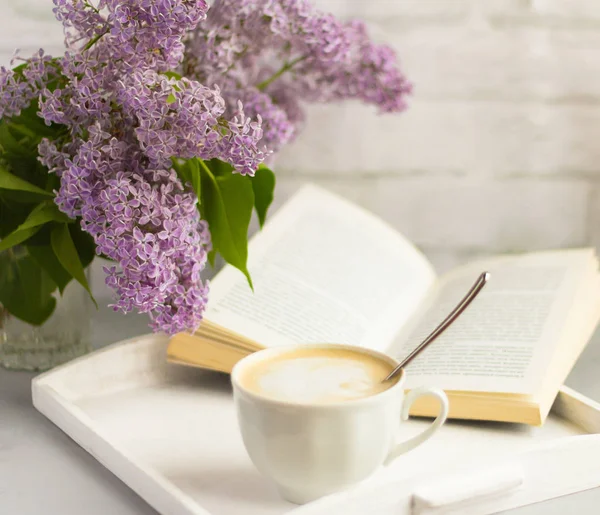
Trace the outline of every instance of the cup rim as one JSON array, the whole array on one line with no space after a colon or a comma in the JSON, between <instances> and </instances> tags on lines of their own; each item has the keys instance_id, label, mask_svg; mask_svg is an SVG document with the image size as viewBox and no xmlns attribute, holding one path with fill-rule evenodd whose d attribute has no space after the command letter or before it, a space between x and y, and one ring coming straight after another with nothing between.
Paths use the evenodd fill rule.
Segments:
<instances>
[{"instance_id":1,"label":"cup rim","mask_svg":"<svg viewBox=\"0 0 600 515\"><path fill-rule=\"evenodd\" d=\"M243 369L270 356L274 356L297 350L301 347L307 347L325 349L345 349L377 357L395 366L399 363L395 358L379 351L348 344L326 343L311 343L302 345L297 344L265 348L247 355L235 364L231 372L231 382L235 390L252 399L263 403L287 407L318 409L329 409L352 408L371 403L390 395L403 386L406 376L405 370L401 371L400 378L390 387L373 395L365 397L321 404L306 402L275 399L249 390L240 383L239 377Z\"/></svg>"}]
</instances>

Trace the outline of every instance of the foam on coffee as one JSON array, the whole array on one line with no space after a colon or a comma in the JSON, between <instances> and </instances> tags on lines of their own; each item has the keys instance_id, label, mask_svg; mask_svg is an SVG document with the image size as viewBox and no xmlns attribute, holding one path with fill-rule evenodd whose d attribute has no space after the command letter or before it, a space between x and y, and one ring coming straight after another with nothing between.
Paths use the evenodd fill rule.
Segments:
<instances>
[{"instance_id":1,"label":"foam on coffee","mask_svg":"<svg viewBox=\"0 0 600 515\"><path fill-rule=\"evenodd\" d=\"M382 384L382 380L394 369L391 364L375 356L346 349L314 348L306 347L259 361L246 369L240 379L242 386L255 393L282 401L322 404L340 402L374 395L390 387L390 383Z\"/></svg>"}]
</instances>

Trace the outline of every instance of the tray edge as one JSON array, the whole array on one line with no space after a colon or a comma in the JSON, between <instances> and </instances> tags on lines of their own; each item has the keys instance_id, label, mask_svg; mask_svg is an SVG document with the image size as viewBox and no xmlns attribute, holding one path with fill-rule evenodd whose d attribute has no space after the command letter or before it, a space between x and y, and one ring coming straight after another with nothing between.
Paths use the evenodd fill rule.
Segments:
<instances>
[{"instance_id":1,"label":"tray edge","mask_svg":"<svg viewBox=\"0 0 600 515\"><path fill-rule=\"evenodd\" d=\"M100 463L149 504L159 512L171 515L213 515L163 478L140 464L124 450L110 443L93 425L89 417L66 397L51 386L52 378L60 378L65 371L78 366L81 362L92 360L100 354L108 353L124 345L134 344L155 335L144 335L120 341L81 357L38 376L32 380L32 402L34 407ZM145 477L140 481L140 475ZM161 341L157 337L155 342Z\"/></svg>"}]
</instances>

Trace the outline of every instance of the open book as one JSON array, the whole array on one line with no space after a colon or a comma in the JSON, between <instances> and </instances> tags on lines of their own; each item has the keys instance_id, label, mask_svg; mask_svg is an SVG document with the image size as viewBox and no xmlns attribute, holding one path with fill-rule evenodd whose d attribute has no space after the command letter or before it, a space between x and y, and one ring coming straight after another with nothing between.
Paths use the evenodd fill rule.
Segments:
<instances>
[{"instance_id":1,"label":"open book","mask_svg":"<svg viewBox=\"0 0 600 515\"><path fill-rule=\"evenodd\" d=\"M249 353L264 347L328 342L352 344L379 350L400 359L409 353L453 308L483 270L491 272L491 279L480 294L452 326L407 367L407 389L422 385L442 387L450 397L450 417L542 425L559 389L592 334L600 315L600 276L594 249L561 250L519 255L505 255L469 263L439 277L425 257L400 234L369 212L315 186L305 186L288 201L250 241L248 266L254 282L254 294L239 271L228 265L211 281L211 294L204 320L196 334L179 333L169 341L168 361L230 373L235 363ZM410 414L432 416L439 408L425 397L415 404Z\"/></svg>"}]
</instances>

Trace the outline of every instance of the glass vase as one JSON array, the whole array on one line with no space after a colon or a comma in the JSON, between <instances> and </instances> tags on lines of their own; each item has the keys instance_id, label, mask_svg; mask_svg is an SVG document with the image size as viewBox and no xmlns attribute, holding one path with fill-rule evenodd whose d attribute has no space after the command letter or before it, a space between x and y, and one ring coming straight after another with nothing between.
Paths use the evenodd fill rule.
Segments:
<instances>
[{"instance_id":1,"label":"glass vase","mask_svg":"<svg viewBox=\"0 0 600 515\"><path fill-rule=\"evenodd\" d=\"M93 305L89 296L82 286L74 281L70 282L61 297L56 291L56 309L48 320L39 326L30 325L12 316L0 305L0 366L15 370L44 371L87 353L91 350L90 328Z\"/></svg>"}]
</instances>

